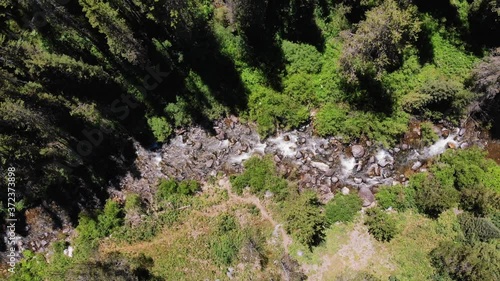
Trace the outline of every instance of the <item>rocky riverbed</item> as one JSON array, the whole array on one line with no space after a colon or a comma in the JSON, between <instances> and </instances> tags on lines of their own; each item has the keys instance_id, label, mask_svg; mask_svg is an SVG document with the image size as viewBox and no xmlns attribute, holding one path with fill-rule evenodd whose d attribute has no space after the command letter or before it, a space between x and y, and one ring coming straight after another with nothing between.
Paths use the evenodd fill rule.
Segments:
<instances>
[{"instance_id":1,"label":"rocky riverbed","mask_svg":"<svg viewBox=\"0 0 500 281\"><path fill-rule=\"evenodd\" d=\"M372 204L374 199L373 194L380 185L405 184L411 173L425 170L427 160L449 149L463 149L472 145L484 146L485 142L476 132L462 128L446 128L441 126L434 128L440 138L430 146L421 147L416 140L420 134L419 126L414 124L411 130L399 144L387 149L368 140L360 140L354 143L346 142L339 138L321 138L315 135L311 126L307 125L296 130L279 132L273 137L262 139L251 125L239 122L235 116L214 122L214 135L198 127L193 127L179 132L170 142L150 151L137 145L137 166L142 176L136 177L129 173L121 182L121 186L114 191L114 195L123 199L123 190L138 192L145 198L152 199L158 178L193 179L204 181L221 173L225 174L240 173L243 168L242 163L253 155L271 154L280 172L283 176L297 181L300 189L311 189L317 191L323 203L330 200L339 189L345 192L358 192L363 199L365 207Z\"/></svg>"},{"instance_id":2,"label":"rocky riverbed","mask_svg":"<svg viewBox=\"0 0 500 281\"><path fill-rule=\"evenodd\" d=\"M489 142L472 129L435 127L440 139L431 145L422 147L418 142L420 131L418 123L412 124L409 133L402 139L400 144L390 148L385 148L368 140L359 140L355 142L347 142L335 137L321 138L315 135L311 126L307 125L296 130L278 132L275 136L265 139L260 138L253 126L242 122L234 116L214 122L212 135L200 127L192 127L178 132L168 143L147 149L136 143L135 147L137 156L134 167L138 172L131 172L121 179L119 186L108 186L111 198L123 201L127 192L137 192L147 201L152 201L159 178L192 179L205 181L220 174L227 175L242 172L244 161L254 155L270 154L276 163L279 172L287 178L298 181L298 188L315 190L323 202L332 199L337 192L348 193L356 192L362 197L364 206L368 206L374 203L374 194L381 185L405 184L412 173L425 170L427 160L449 149L463 149L472 145L484 147ZM57 230L53 229L54 220L42 207L27 210L26 236L22 237L17 244L20 251L27 249L39 252L47 252L51 242L62 237L70 238L74 231L66 220L58 222L63 226Z\"/></svg>"}]
</instances>

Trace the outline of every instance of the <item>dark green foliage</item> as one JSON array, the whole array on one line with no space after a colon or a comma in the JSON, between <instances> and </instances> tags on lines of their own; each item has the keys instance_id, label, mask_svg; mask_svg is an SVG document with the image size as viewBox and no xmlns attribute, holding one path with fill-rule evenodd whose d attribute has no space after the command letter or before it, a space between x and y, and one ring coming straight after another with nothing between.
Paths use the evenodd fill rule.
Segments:
<instances>
[{"instance_id":1,"label":"dark green foliage","mask_svg":"<svg viewBox=\"0 0 500 281\"><path fill-rule=\"evenodd\" d=\"M257 194L262 195L268 190L274 193L274 196L279 200L283 199L286 196L288 185L286 180L278 176L275 169L275 165L270 155L262 158L258 157L253 157L244 162L245 171L241 175L233 176L231 178L231 183L236 192L241 194L244 188L248 186L251 192Z\"/></svg>"},{"instance_id":2,"label":"dark green foliage","mask_svg":"<svg viewBox=\"0 0 500 281\"><path fill-rule=\"evenodd\" d=\"M404 211L408 209L416 207L415 198L415 189L398 184L393 186L382 186L379 190L375 195L376 200L378 204L384 209L391 207L399 211Z\"/></svg>"},{"instance_id":3,"label":"dark green foliage","mask_svg":"<svg viewBox=\"0 0 500 281\"><path fill-rule=\"evenodd\" d=\"M406 44L416 39L417 34L420 30L419 23L416 16L416 7L410 5L404 8L399 7L398 3L392 0L382 1L380 6L375 7L366 13L366 19L358 24L356 33L346 36L346 43L345 50L341 59L341 63L345 74L350 81L355 81L360 76L371 76L380 79L384 72L399 66L402 59L402 53Z\"/></svg>"},{"instance_id":4,"label":"dark green foliage","mask_svg":"<svg viewBox=\"0 0 500 281\"><path fill-rule=\"evenodd\" d=\"M393 239L399 232L399 230L396 224L396 220L391 216L382 210L376 208L372 208L367 210L366 214L365 225L367 225L369 233L373 235L373 237L379 241L383 241L387 242Z\"/></svg>"},{"instance_id":5,"label":"dark green foliage","mask_svg":"<svg viewBox=\"0 0 500 281\"><path fill-rule=\"evenodd\" d=\"M153 261L142 254L135 258L125 258L121 253L112 253L100 260L77 263L65 274L64 279L68 281L87 280L103 280L126 281L133 281L146 280L157 281L162 280L150 273L150 270L153 265Z\"/></svg>"},{"instance_id":6,"label":"dark green foliage","mask_svg":"<svg viewBox=\"0 0 500 281\"><path fill-rule=\"evenodd\" d=\"M430 176L422 176L425 178L419 178L420 182L418 183L414 182L413 184L416 191L415 194L415 202L420 211L432 217L437 217L442 212L452 207L456 206L459 200L459 193L453 186L441 183L436 177ZM417 181L415 177L414 181Z\"/></svg>"},{"instance_id":7,"label":"dark green foliage","mask_svg":"<svg viewBox=\"0 0 500 281\"><path fill-rule=\"evenodd\" d=\"M460 225L466 239L470 241L477 241L475 240L483 241L487 241L492 239L496 239L500 238L500 229L498 228L490 221L488 219L475 217L468 213L464 213L459 216Z\"/></svg>"},{"instance_id":8,"label":"dark green foliage","mask_svg":"<svg viewBox=\"0 0 500 281\"><path fill-rule=\"evenodd\" d=\"M434 265L442 277L450 277L454 280L474 281L487 280L500 280L500 253L495 245L481 242L472 244L465 244L450 242L442 244L431 252L431 256Z\"/></svg>"},{"instance_id":9,"label":"dark green foliage","mask_svg":"<svg viewBox=\"0 0 500 281\"><path fill-rule=\"evenodd\" d=\"M173 179L165 180L167 179L161 179L158 185L158 196L161 198L166 199L173 195L177 194L182 195L192 195L200 189L200 185L198 181L193 180L189 180L177 181Z\"/></svg>"},{"instance_id":10,"label":"dark green foliage","mask_svg":"<svg viewBox=\"0 0 500 281\"><path fill-rule=\"evenodd\" d=\"M318 244L324 238L325 221L324 216L320 210L320 204L314 192L307 191L299 195L291 195L284 203L282 210L283 220L286 222L285 227L286 231L292 235L298 242L306 246L311 247Z\"/></svg>"},{"instance_id":11,"label":"dark green foliage","mask_svg":"<svg viewBox=\"0 0 500 281\"><path fill-rule=\"evenodd\" d=\"M461 200L460 205L463 209L474 213L479 216L487 216L492 214L499 210L500 210L500 195L499 193L486 188L481 185L476 186L468 188L461 189Z\"/></svg>"},{"instance_id":12,"label":"dark green foliage","mask_svg":"<svg viewBox=\"0 0 500 281\"><path fill-rule=\"evenodd\" d=\"M386 116L383 114L377 114L372 112L354 111L348 106L343 104L326 103L318 112L314 122L317 132L322 136L340 136L347 140L357 138L362 135L366 136L370 139L376 140L386 145L394 143L396 137L401 135L406 131L408 122L408 115L403 112L398 112L391 116Z\"/></svg>"},{"instance_id":13,"label":"dark green foliage","mask_svg":"<svg viewBox=\"0 0 500 281\"><path fill-rule=\"evenodd\" d=\"M326 204L325 209L325 213L326 219L328 224L333 224L336 222L351 222L359 211L361 210L362 205L362 201L358 196L354 194L350 195L340 195L335 196L331 201Z\"/></svg>"},{"instance_id":14,"label":"dark green foliage","mask_svg":"<svg viewBox=\"0 0 500 281\"><path fill-rule=\"evenodd\" d=\"M98 222L98 226L100 234L103 237L107 236L120 226L123 224L123 214L122 209L118 203L112 200L108 200L105 205L103 212L97 218Z\"/></svg>"},{"instance_id":15,"label":"dark green foliage","mask_svg":"<svg viewBox=\"0 0 500 281\"><path fill-rule=\"evenodd\" d=\"M434 127L432 123L428 122L423 122L420 124L421 138L422 144L426 146L431 144L437 141L439 138L437 134L434 130L433 127Z\"/></svg>"},{"instance_id":16,"label":"dark green foliage","mask_svg":"<svg viewBox=\"0 0 500 281\"><path fill-rule=\"evenodd\" d=\"M418 99L415 99L412 105L414 113L422 115L423 117L438 121L446 118L451 121L455 122L456 119L461 117L466 106L472 99L473 96L468 90L464 89L463 84L458 81L447 79L443 77L437 77L423 83L419 91Z\"/></svg>"}]
</instances>

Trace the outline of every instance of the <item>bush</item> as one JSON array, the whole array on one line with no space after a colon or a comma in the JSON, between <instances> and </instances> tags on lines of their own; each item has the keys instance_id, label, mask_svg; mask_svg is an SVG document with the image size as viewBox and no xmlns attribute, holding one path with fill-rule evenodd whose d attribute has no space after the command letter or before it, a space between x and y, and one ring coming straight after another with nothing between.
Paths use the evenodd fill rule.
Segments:
<instances>
[{"instance_id":1,"label":"bush","mask_svg":"<svg viewBox=\"0 0 500 281\"><path fill-rule=\"evenodd\" d=\"M332 224L336 222L351 222L359 211L361 210L362 205L362 201L356 194L349 195L341 195L337 196L325 205L325 211L326 219L328 224Z\"/></svg>"},{"instance_id":2,"label":"bush","mask_svg":"<svg viewBox=\"0 0 500 281\"><path fill-rule=\"evenodd\" d=\"M317 112L314 124L315 128L319 135L324 136L339 136L348 140L358 138L363 135L370 139L378 141L386 145L394 143L397 137L403 134L407 129L408 115L401 111L395 112L392 116L388 116L371 112L354 111L346 105L342 104L327 103Z\"/></svg>"},{"instance_id":3,"label":"bush","mask_svg":"<svg viewBox=\"0 0 500 281\"><path fill-rule=\"evenodd\" d=\"M163 199L167 199L174 195L186 195L184 196L192 195L200 189L200 183L194 180L189 180L177 181L173 179L161 179L158 185L158 196Z\"/></svg>"},{"instance_id":4,"label":"bush","mask_svg":"<svg viewBox=\"0 0 500 281\"><path fill-rule=\"evenodd\" d=\"M408 209L412 208L416 206L415 199L415 189L398 184L394 186L382 186L379 190L375 195L378 205L385 209L391 207L399 211L404 211Z\"/></svg>"},{"instance_id":5,"label":"bush","mask_svg":"<svg viewBox=\"0 0 500 281\"><path fill-rule=\"evenodd\" d=\"M283 39L282 46L283 52L285 59L288 63L286 69L288 74L304 73L308 73L312 74L320 72L321 67L321 53L318 52L314 46L306 44L297 44Z\"/></svg>"},{"instance_id":6,"label":"bush","mask_svg":"<svg viewBox=\"0 0 500 281\"><path fill-rule=\"evenodd\" d=\"M270 155L268 155L262 158L256 157L252 157L244 162L245 171L241 174L236 176L232 176L230 180L233 187L237 193L241 194L244 188L248 186L251 192L262 196L268 190L274 193L274 195L277 200L281 200L286 196L288 185L286 180L278 176L275 169L275 165Z\"/></svg>"},{"instance_id":7,"label":"bush","mask_svg":"<svg viewBox=\"0 0 500 281\"><path fill-rule=\"evenodd\" d=\"M462 83L458 81L448 79L444 77L438 77L423 83L419 90L420 98L413 103L414 113L419 114L425 117L438 121L446 118L451 121L456 123L456 120L461 117L466 107L473 97L472 93L465 89Z\"/></svg>"},{"instance_id":8,"label":"bush","mask_svg":"<svg viewBox=\"0 0 500 281\"><path fill-rule=\"evenodd\" d=\"M437 141L439 138L436 132L435 132L433 128L433 124L430 122L422 122L420 125L421 137L421 141L424 146L430 145L431 144Z\"/></svg>"},{"instance_id":9,"label":"bush","mask_svg":"<svg viewBox=\"0 0 500 281\"><path fill-rule=\"evenodd\" d=\"M116 229L123 224L123 214L122 209L118 203L112 200L108 200L104 207L103 213L98 216L98 227L101 238L107 236Z\"/></svg>"},{"instance_id":10,"label":"bush","mask_svg":"<svg viewBox=\"0 0 500 281\"><path fill-rule=\"evenodd\" d=\"M477 280L500 280L500 253L494 244L483 243L481 242L470 244L469 243L463 244L451 242L447 242L442 244L431 252L431 258L434 266L442 277L450 277L454 280L474 281Z\"/></svg>"},{"instance_id":11,"label":"bush","mask_svg":"<svg viewBox=\"0 0 500 281\"><path fill-rule=\"evenodd\" d=\"M483 241L487 241L492 239L496 239L500 238L500 230L492 222L488 220L483 218L479 218L467 213L464 213L459 216L459 222L462 230L466 239L470 241L477 241L475 240Z\"/></svg>"},{"instance_id":12,"label":"bush","mask_svg":"<svg viewBox=\"0 0 500 281\"><path fill-rule=\"evenodd\" d=\"M398 233L398 229L396 224L396 220L391 216L385 212L377 208L371 208L366 211L367 217L365 221L365 225L367 225L369 233L378 241L389 241L393 239Z\"/></svg>"},{"instance_id":13,"label":"bush","mask_svg":"<svg viewBox=\"0 0 500 281\"><path fill-rule=\"evenodd\" d=\"M128 193L125 200L125 205L124 207L125 211L128 211L140 209L142 203L141 200L140 195L135 193Z\"/></svg>"},{"instance_id":14,"label":"bush","mask_svg":"<svg viewBox=\"0 0 500 281\"><path fill-rule=\"evenodd\" d=\"M481 183L486 183L486 186L494 189L500 185L497 181L495 184L495 180L500 179L500 171L497 164L491 160L485 158L486 153L478 148L475 147L463 150L448 150L439 158L439 162L444 163L444 166L437 165L432 168L432 172L436 173L443 169L451 169L450 173L452 173L454 180L454 184L457 189L460 189L468 187L476 186Z\"/></svg>"},{"instance_id":15,"label":"bush","mask_svg":"<svg viewBox=\"0 0 500 281\"><path fill-rule=\"evenodd\" d=\"M460 205L463 209L471 212L479 216L488 216L496 212L500 207L500 194L484 187L485 186L478 185L478 186L467 188L462 189L461 194L461 198Z\"/></svg>"},{"instance_id":16,"label":"bush","mask_svg":"<svg viewBox=\"0 0 500 281\"><path fill-rule=\"evenodd\" d=\"M148 119L148 123L151 129L153 134L158 142L164 142L172 133L172 129L166 118L162 117L152 117Z\"/></svg>"},{"instance_id":17,"label":"bush","mask_svg":"<svg viewBox=\"0 0 500 281\"><path fill-rule=\"evenodd\" d=\"M320 204L314 192L305 192L299 195L292 196L284 203L282 211L283 215L283 220L286 222L285 227L286 231L292 235L300 243L311 248L312 246L316 245L322 240L324 236L325 220L319 208Z\"/></svg>"},{"instance_id":18,"label":"bush","mask_svg":"<svg viewBox=\"0 0 500 281\"><path fill-rule=\"evenodd\" d=\"M434 176L425 176L424 177L421 183L417 185L412 183L416 190L415 195L415 202L420 211L434 218L438 217L440 213L454 206L456 206L459 200L459 193L453 186L445 184L446 185L441 184Z\"/></svg>"}]
</instances>

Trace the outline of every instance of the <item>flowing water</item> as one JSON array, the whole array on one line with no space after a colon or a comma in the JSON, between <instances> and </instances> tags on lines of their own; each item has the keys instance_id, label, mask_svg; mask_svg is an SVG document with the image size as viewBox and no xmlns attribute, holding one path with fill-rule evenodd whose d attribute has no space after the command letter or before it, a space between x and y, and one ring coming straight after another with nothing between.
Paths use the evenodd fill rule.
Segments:
<instances>
[{"instance_id":1,"label":"flowing water","mask_svg":"<svg viewBox=\"0 0 500 281\"><path fill-rule=\"evenodd\" d=\"M310 127L306 126L297 130L281 132L272 137L263 140L253 127L238 122L233 119L226 119L215 123L214 129L219 133L214 136L197 127L190 128L181 135L175 137L154 152L140 149L139 153L141 177L128 176L122 186L140 186L139 181L150 186L141 189L148 189L160 177L166 178L207 180L211 176L215 176L218 172L229 173L237 173L242 171L244 161L253 156L269 154L273 156L279 170L286 174L293 170L298 171L299 188L317 189L321 193L330 193L337 188L347 186L357 189L364 187L371 188L380 185L388 185L407 180L402 174L413 166L415 171L425 167L426 160L442 153L450 146L458 148L465 140L457 132L440 139L428 147L418 148L399 146L387 150L379 146L361 143L365 151L363 157L354 158L350 150L350 145L333 138L321 138L314 135Z\"/></svg>"}]
</instances>

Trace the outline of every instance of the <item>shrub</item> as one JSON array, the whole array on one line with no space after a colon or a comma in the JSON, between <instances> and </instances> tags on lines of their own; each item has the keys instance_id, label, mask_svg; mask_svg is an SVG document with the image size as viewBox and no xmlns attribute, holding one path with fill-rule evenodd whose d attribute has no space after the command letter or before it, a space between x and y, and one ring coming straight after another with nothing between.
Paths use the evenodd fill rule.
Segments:
<instances>
[{"instance_id":1,"label":"shrub","mask_svg":"<svg viewBox=\"0 0 500 281\"><path fill-rule=\"evenodd\" d=\"M313 246L318 244L323 239L324 235L325 221L323 215L320 211L320 204L314 192L305 192L299 195L292 196L284 203L282 211L284 221L286 222L285 227L286 231L292 235L300 243L311 248Z\"/></svg>"},{"instance_id":2,"label":"shrub","mask_svg":"<svg viewBox=\"0 0 500 281\"><path fill-rule=\"evenodd\" d=\"M140 209L141 205L141 199L139 194L133 193L128 193L125 200L125 205L124 207L125 211L128 211Z\"/></svg>"},{"instance_id":3,"label":"shrub","mask_svg":"<svg viewBox=\"0 0 500 281\"><path fill-rule=\"evenodd\" d=\"M355 193L350 195L341 195L337 196L325 205L325 211L326 219L328 224L332 224L336 222L351 222L359 211L361 211L362 201Z\"/></svg>"},{"instance_id":4,"label":"shrub","mask_svg":"<svg viewBox=\"0 0 500 281\"><path fill-rule=\"evenodd\" d=\"M256 157L252 157L244 162L245 171L240 175L231 177L230 181L237 193L241 194L244 188L248 186L251 192L262 196L268 190L274 193L275 197L279 200L283 199L286 195L288 185L286 180L278 176L272 159L269 155L262 158Z\"/></svg>"},{"instance_id":5,"label":"shrub","mask_svg":"<svg viewBox=\"0 0 500 281\"><path fill-rule=\"evenodd\" d=\"M396 220L391 216L385 212L377 208L372 208L367 210L367 217L365 221L365 225L367 225L369 233L378 241L389 241L393 239L398 233L398 229L396 224Z\"/></svg>"},{"instance_id":6,"label":"shrub","mask_svg":"<svg viewBox=\"0 0 500 281\"><path fill-rule=\"evenodd\" d=\"M487 216L492 214L500 208L500 194L484 187L485 186L478 185L478 186L467 188L462 189L461 194L461 198L460 205L463 209L474 213L479 216Z\"/></svg>"},{"instance_id":7,"label":"shrub","mask_svg":"<svg viewBox=\"0 0 500 281\"><path fill-rule=\"evenodd\" d=\"M426 176L423 180L420 185L416 186L415 199L416 204L420 211L430 216L436 218L441 212L458 204L459 198L459 193L453 186L447 185L443 185L434 177L430 176Z\"/></svg>"},{"instance_id":8,"label":"shrub","mask_svg":"<svg viewBox=\"0 0 500 281\"><path fill-rule=\"evenodd\" d=\"M102 237L108 236L112 231L116 229L123 224L123 214L122 209L118 203L112 200L108 200L104 207L103 213L98 216L98 226L101 238Z\"/></svg>"},{"instance_id":9,"label":"shrub","mask_svg":"<svg viewBox=\"0 0 500 281\"><path fill-rule=\"evenodd\" d=\"M437 141L439 138L436 132L435 132L433 128L433 124L430 122L422 122L420 125L421 137L421 141L424 146L430 145L431 144Z\"/></svg>"},{"instance_id":10,"label":"shrub","mask_svg":"<svg viewBox=\"0 0 500 281\"><path fill-rule=\"evenodd\" d=\"M397 210L402 211L411 208L415 207L415 189L398 184L394 186L382 186L379 190L375 195L378 205L385 209L391 207Z\"/></svg>"},{"instance_id":11,"label":"shrub","mask_svg":"<svg viewBox=\"0 0 500 281\"><path fill-rule=\"evenodd\" d=\"M479 218L467 213L464 213L459 216L459 222L462 230L466 239L470 241L480 240L481 241L487 241L491 239L496 239L500 238L500 230L492 222L488 220L483 218Z\"/></svg>"},{"instance_id":12,"label":"shrub","mask_svg":"<svg viewBox=\"0 0 500 281\"><path fill-rule=\"evenodd\" d=\"M166 118L162 117L152 117L148 119L148 123L151 129L153 134L158 142L164 142L172 133L172 129Z\"/></svg>"},{"instance_id":13,"label":"shrub","mask_svg":"<svg viewBox=\"0 0 500 281\"><path fill-rule=\"evenodd\" d=\"M414 113L420 114L427 118L435 120L440 120L446 117L449 121L456 122L457 118L460 118L466 106L471 100L473 96L471 92L465 90L463 84L459 81L448 79L444 77L438 77L423 83L419 90L420 95L419 99L415 101L413 105Z\"/></svg>"},{"instance_id":14,"label":"shrub","mask_svg":"<svg viewBox=\"0 0 500 281\"><path fill-rule=\"evenodd\" d=\"M174 195L186 195L184 196L192 195L200 189L200 183L194 180L189 180L177 181L173 179L161 179L158 185L158 196L163 199L167 199Z\"/></svg>"},{"instance_id":15,"label":"shrub","mask_svg":"<svg viewBox=\"0 0 500 281\"><path fill-rule=\"evenodd\" d=\"M437 248L432 251L430 255L434 266L443 277L448 276L455 280L473 281L474 280L500 280L500 253L494 244L484 243L480 242L471 244L467 243L463 244L451 242L447 242L442 244Z\"/></svg>"},{"instance_id":16,"label":"shrub","mask_svg":"<svg viewBox=\"0 0 500 281\"><path fill-rule=\"evenodd\" d=\"M314 46L306 44L297 44L283 39L282 46L283 52L285 59L288 63L286 69L288 74L303 73L309 73L311 74L320 72L321 66L321 53L318 52Z\"/></svg>"}]
</instances>

